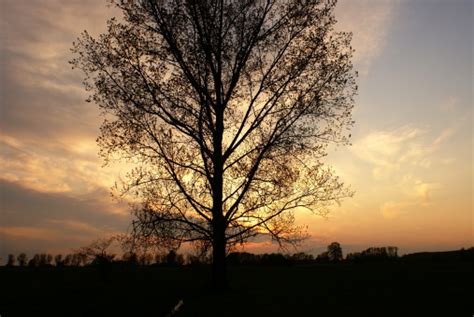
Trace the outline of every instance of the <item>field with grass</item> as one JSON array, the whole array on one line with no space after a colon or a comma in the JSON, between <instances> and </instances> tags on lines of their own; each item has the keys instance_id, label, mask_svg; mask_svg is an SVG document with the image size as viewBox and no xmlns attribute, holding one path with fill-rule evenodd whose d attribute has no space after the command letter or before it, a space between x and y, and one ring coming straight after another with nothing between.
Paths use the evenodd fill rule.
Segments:
<instances>
[{"instance_id":1,"label":"field with grass","mask_svg":"<svg viewBox=\"0 0 474 317\"><path fill-rule=\"evenodd\" d=\"M471 261L425 261L417 263L399 261L388 263L319 264L292 266L242 266L229 268L230 290L218 293L210 290L208 282L211 270L207 267L158 267L128 268L112 267L105 272L93 267L0 268L1 292L0 311L2 317L19 316L167 316L181 299L183 304L174 316L393 316L473 316L473 267Z\"/></svg>"}]
</instances>

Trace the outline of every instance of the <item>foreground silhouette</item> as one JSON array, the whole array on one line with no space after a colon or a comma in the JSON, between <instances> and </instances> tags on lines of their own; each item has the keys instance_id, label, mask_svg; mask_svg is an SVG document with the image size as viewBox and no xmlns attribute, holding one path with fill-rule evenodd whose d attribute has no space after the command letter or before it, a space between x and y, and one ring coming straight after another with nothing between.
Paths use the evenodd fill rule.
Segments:
<instances>
[{"instance_id":1,"label":"foreground silhouette","mask_svg":"<svg viewBox=\"0 0 474 317\"><path fill-rule=\"evenodd\" d=\"M335 263L234 265L229 266L230 291L218 293L212 291L206 277L210 270L210 265L178 266L167 265L155 266L112 266L106 281L96 267L1 267L2 294L0 304L1 316L166 316L183 300L175 316L472 316L472 290L474 249L440 253L425 253L409 255L394 260L359 262L344 261Z\"/></svg>"}]
</instances>

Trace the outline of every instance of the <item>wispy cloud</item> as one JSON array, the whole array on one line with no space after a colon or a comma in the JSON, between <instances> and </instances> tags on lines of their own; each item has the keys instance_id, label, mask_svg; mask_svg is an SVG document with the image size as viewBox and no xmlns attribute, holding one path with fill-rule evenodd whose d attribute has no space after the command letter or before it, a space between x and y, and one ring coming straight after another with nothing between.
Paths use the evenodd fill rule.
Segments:
<instances>
[{"instance_id":1,"label":"wispy cloud","mask_svg":"<svg viewBox=\"0 0 474 317\"><path fill-rule=\"evenodd\" d=\"M383 217L390 220L398 217L403 214L407 214L411 208L415 207L419 204L415 201L391 201L384 203L381 207L381 213Z\"/></svg>"},{"instance_id":2,"label":"wispy cloud","mask_svg":"<svg viewBox=\"0 0 474 317\"><path fill-rule=\"evenodd\" d=\"M2 34L2 45L0 49L0 61L2 89L2 115L0 119L3 134L14 136L37 141L53 143L65 138L83 136L93 138L96 134L99 121L98 111L95 106L83 103L86 96L81 84L81 74L72 71L68 61L71 57L70 50L72 43L84 28L96 33L105 29L105 21L116 12L106 8L106 3L99 1L71 1L66 5L61 1L8 1L2 1L2 11L9 14L2 14L1 24Z\"/></svg>"},{"instance_id":3,"label":"wispy cloud","mask_svg":"<svg viewBox=\"0 0 474 317\"><path fill-rule=\"evenodd\" d=\"M101 168L101 161L97 155L97 148L93 140L89 142L82 140L71 140L66 146L59 143L48 144L47 140L40 144L28 142L12 137L0 135L0 179L19 182L24 186L43 192L67 192L78 195L93 191L99 188L109 188L113 183L113 170Z\"/></svg>"},{"instance_id":4,"label":"wispy cloud","mask_svg":"<svg viewBox=\"0 0 474 317\"><path fill-rule=\"evenodd\" d=\"M430 140L431 133L425 128L419 128L408 125L392 130L386 130L374 131L356 141L352 148L353 154L360 159L369 163L372 165L372 174L377 179L381 179L390 177L409 166L423 168L429 168L433 160L437 160L435 153L455 132L453 128L447 128L441 131L434 139Z\"/></svg>"},{"instance_id":5,"label":"wispy cloud","mask_svg":"<svg viewBox=\"0 0 474 317\"><path fill-rule=\"evenodd\" d=\"M59 234L54 232L49 228L27 227L22 227L16 226L8 227L0 226L0 234L8 236L12 238L33 240L52 241L58 240L63 237Z\"/></svg>"},{"instance_id":6,"label":"wispy cloud","mask_svg":"<svg viewBox=\"0 0 474 317\"><path fill-rule=\"evenodd\" d=\"M353 32L353 46L356 50L355 57L355 62L359 72L363 75L367 75L371 64L375 58L379 57L385 46L389 30L398 8L400 5L400 1L394 0L381 0L377 1L365 0L360 0L356 1L350 0L339 1L336 11L336 16L339 23L337 26L338 30Z\"/></svg>"},{"instance_id":7,"label":"wispy cloud","mask_svg":"<svg viewBox=\"0 0 474 317\"><path fill-rule=\"evenodd\" d=\"M442 185L436 182L424 182L420 180L414 180L409 178L404 180L405 186L403 192L399 194L396 201L392 200L384 203L380 206L380 211L384 218L389 219L394 219L400 217L398 216L406 215L410 216L410 212L418 212L422 209L432 206L432 197L435 191L441 189Z\"/></svg>"},{"instance_id":8,"label":"wispy cloud","mask_svg":"<svg viewBox=\"0 0 474 317\"><path fill-rule=\"evenodd\" d=\"M455 133L453 128L445 128L437 133L428 128L421 128L407 125L396 129L375 131L371 132L354 143L352 151L355 156L367 164L369 169L372 173L372 181L379 184L381 193L383 186L393 196L390 200L381 203L380 212L387 219L394 219L402 215L409 214L410 210L429 207L434 193L444 187L438 175L432 173L432 168L441 164L447 164L446 160L439 157L442 148Z\"/></svg>"}]
</instances>

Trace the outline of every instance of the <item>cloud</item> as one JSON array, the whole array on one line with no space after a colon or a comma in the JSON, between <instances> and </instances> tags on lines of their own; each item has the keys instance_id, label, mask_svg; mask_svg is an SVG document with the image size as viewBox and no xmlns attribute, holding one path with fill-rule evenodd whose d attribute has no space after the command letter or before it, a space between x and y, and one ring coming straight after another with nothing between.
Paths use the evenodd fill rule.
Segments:
<instances>
[{"instance_id":1,"label":"cloud","mask_svg":"<svg viewBox=\"0 0 474 317\"><path fill-rule=\"evenodd\" d=\"M414 180L409 177L404 179L404 183L406 187L404 194L400 195L399 201L389 201L382 204L380 208L380 211L383 217L387 219L394 219L404 215L408 215L411 212L419 211L420 208L424 208L432 206L432 198L434 191L442 188L441 184L434 182L430 183L419 180Z\"/></svg>"},{"instance_id":2,"label":"cloud","mask_svg":"<svg viewBox=\"0 0 474 317\"><path fill-rule=\"evenodd\" d=\"M60 227L68 231L68 232L82 235L86 235L101 236L104 234L104 230L97 227L84 222L74 220L66 219L50 219L52 220L47 220L47 224L50 224L55 227Z\"/></svg>"},{"instance_id":3,"label":"cloud","mask_svg":"<svg viewBox=\"0 0 474 317\"><path fill-rule=\"evenodd\" d=\"M95 140L99 133L99 127L102 120L98 106L84 101L87 96L82 84L82 72L72 69L68 62L72 57L70 50L72 44L85 28L93 37L105 31L107 18L120 15L117 9L107 6L108 1L84 0L71 0L66 2L59 0L37 0L25 1L3 0L1 4L2 16L0 20L1 37L0 54L0 188L1 216L0 245L1 253L32 250L36 252L81 245L102 234L125 231L131 220L126 204L114 202L110 197L109 189L122 171L130 168L125 164L118 164L106 169L102 168L103 161L97 155L98 149Z\"/></svg>"},{"instance_id":4,"label":"cloud","mask_svg":"<svg viewBox=\"0 0 474 317\"><path fill-rule=\"evenodd\" d=\"M345 31L349 31L353 33L353 40L352 45L356 50L354 60L357 68L361 74L367 75L371 64L375 58L379 56L384 49L387 39L390 26L396 14L401 1L391 0L381 0L377 1L365 0L352 1L352 0L339 1L336 10L336 17L338 20L337 30Z\"/></svg>"},{"instance_id":5,"label":"cloud","mask_svg":"<svg viewBox=\"0 0 474 317\"><path fill-rule=\"evenodd\" d=\"M34 240L53 241L61 239L61 236L47 228L27 227L8 227L0 226L0 235L6 235L12 238L18 238L23 239Z\"/></svg>"},{"instance_id":6,"label":"cloud","mask_svg":"<svg viewBox=\"0 0 474 317\"><path fill-rule=\"evenodd\" d=\"M82 246L99 237L117 233L125 233L131 221L131 215L126 211L127 207L123 204L113 201L107 192L99 189L94 192L78 197L73 197L65 193L45 193L25 187L17 183L0 180L1 221L0 232L0 256L4 258L8 252L43 252L51 248L62 249Z\"/></svg>"},{"instance_id":7,"label":"cloud","mask_svg":"<svg viewBox=\"0 0 474 317\"><path fill-rule=\"evenodd\" d=\"M441 188L441 184L437 183L428 183L420 181L415 182L414 190L415 196L420 199L420 200L426 204L430 202L432 194L433 191L437 189Z\"/></svg>"},{"instance_id":8,"label":"cloud","mask_svg":"<svg viewBox=\"0 0 474 317\"><path fill-rule=\"evenodd\" d=\"M439 136L435 139L432 145L435 149L436 148L448 140L455 134L455 130L451 128L446 128L448 129L443 130Z\"/></svg>"},{"instance_id":9,"label":"cloud","mask_svg":"<svg viewBox=\"0 0 474 317\"><path fill-rule=\"evenodd\" d=\"M355 142L352 151L355 156L367 164L372 173L372 181L377 183L380 188L377 192L381 193L383 188L391 197L388 201L382 202L379 209L383 217L387 219L395 219L418 209L432 206L432 199L436 191L442 188L443 181L440 176L432 172L433 168L452 163L440 158L438 154L442 148L455 133L454 129L446 128L436 133L428 128L421 128L407 125L391 130L385 130L373 131Z\"/></svg>"},{"instance_id":10,"label":"cloud","mask_svg":"<svg viewBox=\"0 0 474 317\"><path fill-rule=\"evenodd\" d=\"M52 225L57 221L76 221L90 224L95 227L102 228L123 228L128 225L129 217L128 212L123 212L128 208L124 204L113 200L110 196L107 191L99 189L91 193L77 197L72 196L66 193L46 193L22 186L18 183L0 180L0 192L2 204L2 225L7 226L31 226L39 223Z\"/></svg>"},{"instance_id":11,"label":"cloud","mask_svg":"<svg viewBox=\"0 0 474 317\"><path fill-rule=\"evenodd\" d=\"M403 214L407 214L409 211L409 209L417 205L417 203L413 201L402 201L400 202L391 201L384 203L381 207L381 213L383 217L390 220L390 219L394 219L398 217Z\"/></svg>"},{"instance_id":12,"label":"cloud","mask_svg":"<svg viewBox=\"0 0 474 317\"><path fill-rule=\"evenodd\" d=\"M437 160L436 151L450 138L454 135L455 131L451 128L447 128L443 130L431 141L429 137L431 133L426 129L418 128L407 125L393 130L387 130L373 131L355 142L351 150L356 157L372 165L372 173L375 179L391 178L401 170L407 170L407 167L424 168L429 168L434 160Z\"/></svg>"},{"instance_id":13,"label":"cloud","mask_svg":"<svg viewBox=\"0 0 474 317\"><path fill-rule=\"evenodd\" d=\"M111 169L102 169L95 140L99 133L99 127L102 120L97 106L84 101L87 95L82 85L82 73L76 70L72 70L68 62L72 57L70 50L73 42L85 28L94 36L106 30L106 20L113 16L120 16L120 12L106 1L87 0L83 1L72 0L65 3L59 0L42 1L38 0L26 1L4 0L2 4L2 11L9 13L3 15L0 24L2 31L2 44L0 48L0 81L2 89L0 96L0 179L19 182L24 186L43 192L66 192L77 195L112 186L118 173L130 166L118 165Z\"/></svg>"},{"instance_id":14,"label":"cloud","mask_svg":"<svg viewBox=\"0 0 474 317\"><path fill-rule=\"evenodd\" d=\"M0 49L0 61L2 92L1 96L2 106L0 122L2 126L2 133L40 142L46 139L51 143L62 141L71 137L86 136L93 138L97 135L99 122L98 111L95 106L85 103L86 94L81 84L82 74L72 70L68 62L71 58L70 50L72 43L84 28L96 33L105 28L106 19L117 12L106 9L105 2L95 1L69 1L66 6L62 1L7 1L2 1L2 10L9 13L2 15L1 25L2 31L2 45Z\"/></svg>"},{"instance_id":15,"label":"cloud","mask_svg":"<svg viewBox=\"0 0 474 317\"><path fill-rule=\"evenodd\" d=\"M67 145L59 143L52 144L44 143L29 142L24 140L8 136L0 135L0 179L19 182L25 186L43 192L73 192L81 194L93 191L99 188L108 188L113 184L114 176L117 171L101 168L101 161L97 155L98 148L93 140L71 140Z\"/></svg>"}]
</instances>

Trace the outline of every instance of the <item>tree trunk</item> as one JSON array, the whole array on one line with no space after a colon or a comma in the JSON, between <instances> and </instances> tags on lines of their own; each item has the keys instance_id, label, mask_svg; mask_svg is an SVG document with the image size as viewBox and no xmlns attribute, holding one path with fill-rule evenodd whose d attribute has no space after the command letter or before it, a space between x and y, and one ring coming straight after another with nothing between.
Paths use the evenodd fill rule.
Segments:
<instances>
[{"instance_id":1,"label":"tree trunk","mask_svg":"<svg viewBox=\"0 0 474 317\"><path fill-rule=\"evenodd\" d=\"M212 267L212 286L214 290L222 290L226 289L228 285L227 282L226 257L226 252L225 229L221 226L216 226L214 230L213 252Z\"/></svg>"},{"instance_id":2,"label":"tree trunk","mask_svg":"<svg viewBox=\"0 0 474 317\"><path fill-rule=\"evenodd\" d=\"M220 55L217 58L219 64L217 69L218 74L214 76L216 96L215 117L215 131L213 135L213 140L214 152L213 163L214 167L213 184L213 247L212 278L212 285L215 290L222 290L227 287L226 264L226 221L223 212L223 194L224 166L222 141L224 132L224 107L221 92L222 85L221 78L221 73Z\"/></svg>"},{"instance_id":3,"label":"tree trunk","mask_svg":"<svg viewBox=\"0 0 474 317\"><path fill-rule=\"evenodd\" d=\"M214 166L213 185L213 249L212 276L212 285L215 290L222 290L227 287L226 264L226 234L225 236L226 226L223 211L223 173L224 175L222 145L224 129L224 123L222 99L220 92L220 79L216 83L216 129L213 137L214 153L213 162Z\"/></svg>"}]
</instances>

